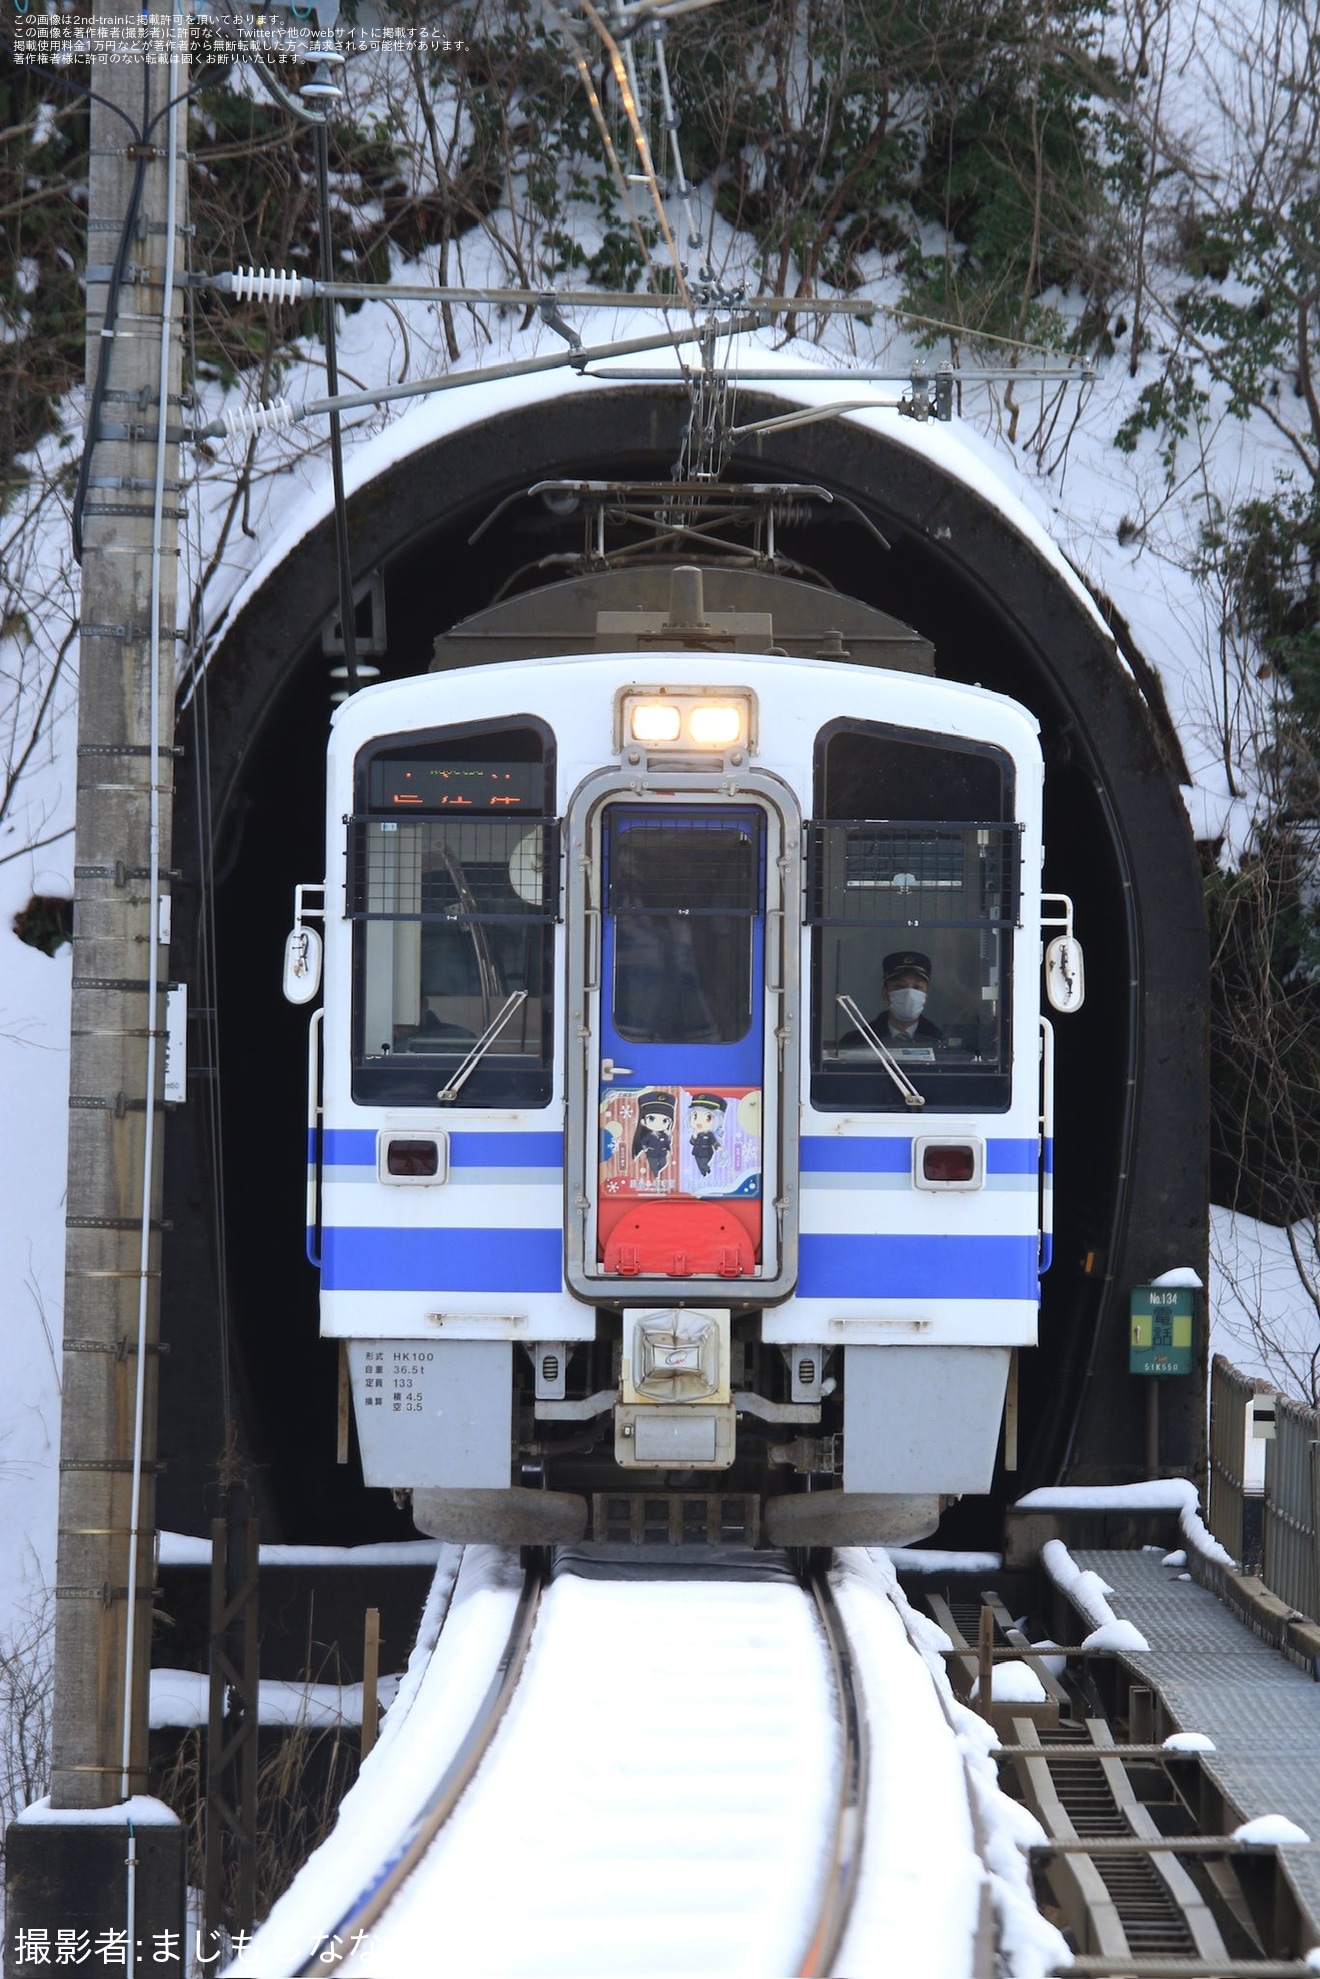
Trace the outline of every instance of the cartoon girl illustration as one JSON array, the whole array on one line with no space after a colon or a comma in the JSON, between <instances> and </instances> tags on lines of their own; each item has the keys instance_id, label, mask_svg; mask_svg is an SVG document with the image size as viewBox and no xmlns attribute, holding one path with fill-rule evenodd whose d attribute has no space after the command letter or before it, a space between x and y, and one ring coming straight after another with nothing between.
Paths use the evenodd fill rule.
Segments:
<instances>
[{"instance_id":1,"label":"cartoon girl illustration","mask_svg":"<svg viewBox=\"0 0 1320 1979\"><path fill-rule=\"evenodd\" d=\"M725 1115L727 1103L723 1097L709 1093L695 1093L690 1096L688 1118L689 1144L693 1158L702 1177L708 1176L716 1154L721 1150Z\"/></svg>"},{"instance_id":2,"label":"cartoon girl illustration","mask_svg":"<svg viewBox=\"0 0 1320 1979\"><path fill-rule=\"evenodd\" d=\"M652 1179L657 1181L670 1160L676 1101L671 1093L653 1088L641 1094L638 1101L638 1120L633 1135L631 1154L634 1161L643 1154Z\"/></svg>"}]
</instances>

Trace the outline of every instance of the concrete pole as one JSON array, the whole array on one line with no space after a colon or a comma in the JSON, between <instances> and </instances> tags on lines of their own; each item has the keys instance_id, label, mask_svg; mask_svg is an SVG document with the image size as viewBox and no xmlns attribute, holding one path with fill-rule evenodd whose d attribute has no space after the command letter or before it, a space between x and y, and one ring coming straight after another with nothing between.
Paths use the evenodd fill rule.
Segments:
<instances>
[{"instance_id":1,"label":"concrete pole","mask_svg":"<svg viewBox=\"0 0 1320 1979\"><path fill-rule=\"evenodd\" d=\"M90 146L87 373L91 455L83 527L63 1395L57 1584L52 1802L56 1809L104 1808L146 1788L148 1677L153 1584L162 1144L178 564L181 286L186 132L185 106L158 114L188 86L186 60L169 61L170 5L151 0L150 19L161 39L149 58L94 63ZM95 31L125 49L143 48L143 14L134 0L96 0ZM137 192L112 329L105 322L113 268ZM106 389L95 407L91 386L104 365Z\"/></svg>"}]
</instances>

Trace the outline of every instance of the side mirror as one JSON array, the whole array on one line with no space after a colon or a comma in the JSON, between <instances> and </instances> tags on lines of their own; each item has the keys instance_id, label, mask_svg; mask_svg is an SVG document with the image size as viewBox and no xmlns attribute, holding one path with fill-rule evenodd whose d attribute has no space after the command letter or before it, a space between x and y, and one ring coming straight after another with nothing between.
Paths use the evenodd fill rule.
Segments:
<instances>
[{"instance_id":1,"label":"side mirror","mask_svg":"<svg viewBox=\"0 0 1320 1979\"><path fill-rule=\"evenodd\" d=\"M283 974L283 992L286 1000L295 1005L305 1005L316 997L321 984L323 957L323 941L320 934L307 926L295 926L285 943Z\"/></svg>"},{"instance_id":2,"label":"side mirror","mask_svg":"<svg viewBox=\"0 0 1320 1979\"><path fill-rule=\"evenodd\" d=\"M1070 932L1054 938L1046 949L1044 964L1046 993L1051 1007L1059 1013L1072 1013L1083 1005L1085 993L1083 952L1080 944Z\"/></svg>"}]
</instances>

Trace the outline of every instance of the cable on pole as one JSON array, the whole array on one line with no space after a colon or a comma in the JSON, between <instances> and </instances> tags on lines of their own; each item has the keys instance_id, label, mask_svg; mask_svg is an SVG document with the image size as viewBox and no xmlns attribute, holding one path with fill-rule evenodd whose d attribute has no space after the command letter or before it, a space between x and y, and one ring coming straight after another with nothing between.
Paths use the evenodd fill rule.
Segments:
<instances>
[{"instance_id":1,"label":"cable on pole","mask_svg":"<svg viewBox=\"0 0 1320 1979\"><path fill-rule=\"evenodd\" d=\"M340 620L347 690L350 695L361 685L357 660L351 555L347 519L340 412L336 405L329 409ZM320 121L314 133L317 174L322 273L327 282L334 272L329 186L329 119ZM326 377L331 401L338 395L335 305L328 297L323 304L322 335L326 361ZM307 86L321 92L324 85L315 81Z\"/></svg>"}]
</instances>

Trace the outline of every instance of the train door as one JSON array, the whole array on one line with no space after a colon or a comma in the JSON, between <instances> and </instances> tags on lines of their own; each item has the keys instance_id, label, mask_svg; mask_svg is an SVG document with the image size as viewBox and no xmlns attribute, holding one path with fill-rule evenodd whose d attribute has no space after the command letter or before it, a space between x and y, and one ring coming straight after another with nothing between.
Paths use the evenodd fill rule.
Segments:
<instances>
[{"instance_id":1,"label":"train door","mask_svg":"<svg viewBox=\"0 0 1320 1979\"><path fill-rule=\"evenodd\" d=\"M621 1302L666 1291L732 1302L788 1290L795 1252L793 1219L784 1213L794 1195L784 1158L785 1075L792 1075L785 1002L797 989L785 981L785 959L797 949L786 940L781 864L785 826L781 809L763 802L668 792L644 800L622 790L594 806L584 833L587 949L584 959L580 1144L579 1255L570 1235L570 1276L599 1299L612 1286Z\"/></svg>"}]
</instances>

